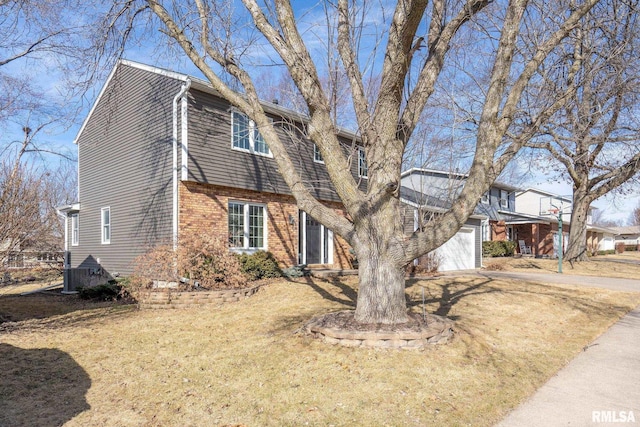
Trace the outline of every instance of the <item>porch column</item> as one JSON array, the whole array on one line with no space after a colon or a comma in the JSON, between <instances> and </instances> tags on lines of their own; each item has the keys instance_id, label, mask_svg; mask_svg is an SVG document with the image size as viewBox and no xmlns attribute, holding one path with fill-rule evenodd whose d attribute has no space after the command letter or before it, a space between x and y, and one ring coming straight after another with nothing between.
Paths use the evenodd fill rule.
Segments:
<instances>
[{"instance_id":1,"label":"porch column","mask_svg":"<svg viewBox=\"0 0 640 427\"><path fill-rule=\"evenodd\" d=\"M530 226L532 227L531 234L531 238L532 242L531 243L532 251L534 256L537 257L539 253L539 247L538 249L539 241L539 228L538 224L534 223Z\"/></svg>"}]
</instances>

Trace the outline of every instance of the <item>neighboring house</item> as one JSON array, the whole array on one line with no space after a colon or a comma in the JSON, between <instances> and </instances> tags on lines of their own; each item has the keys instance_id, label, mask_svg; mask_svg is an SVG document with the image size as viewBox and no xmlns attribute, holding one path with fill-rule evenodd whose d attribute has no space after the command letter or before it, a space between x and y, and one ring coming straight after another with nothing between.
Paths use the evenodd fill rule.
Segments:
<instances>
[{"instance_id":1,"label":"neighboring house","mask_svg":"<svg viewBox=\"0 0 640 427\"><path fill-rule=\"evenodd\" d=\"M587 227L587 249L592 252L599 251L607 251L615 249L615 242L617 231L611 228L602 227L588 224Z\"/></svg>"},{"instance_id":2,"label":"neighboring house","mask_svg":"<svg viewBox=\"0 0 640 427\"><path fill-rule=\"evenodd\" d=\"M0 246L0 259L2 262L0 267L11 269L36 268L60 268L63 264L64 251L55 242L38 242L29 240L23 242L18 247L6 243Z\"/></svg>"},{"instance_id":3,"label":"neighboring house","mask_svg":"<svg viewBox=\"0 0 640 427\"><path fill-rule=\"evenodd\" d=\"M535 188L527 188L527 189L516 192L516 214L506 221L507 226L512 228L515 241L523 240L526 246L530 247L534 256L543 257L557 257L559 246L559 215L562 214L562 221L563 247L566 251L569 241L572 198L568 196L562 196ZM615 233L611 230L593 225L592 220L595 207L591 207L588 212L587 219L587 249L591 251L606 250L610 248ZM558 212L551 211L558 207Z\"/></svg>"},{"instance_id":4,"label":"neighboring house","mask_svg":"<svg viewBox=\"0 0 640 427\"><path fill-rule=\"evenodd\" d=\"M615 244L622 243L626 245L636 245L640 247L640 226L628 226L624 227L611 227L611 230L615 231L617 235L615 237Z\"/></svg>"},{"instance_id":5,"label":"neighboring house","mask_svg":"<svg viewBox=\"0 0 640 427\"><path fill-rule=\"evenodd\" d=\"M279 172L270 150L252 121L235 109L204 81L181 74L125 60L119 62L110 75L75 140L78 150L78 203L58 209L66 215L67 267L105 276L132 273L134 259L154 245L176 243L180 235L188 231L210 230L228 239L231 249L238 252L271 251L284 267L299 264L318 264L336 268L350 268L349 246L308 214L300 210ZM297 113L274 104L265 103L264 107L313 194L327 205L342 213L342 206L331 184L320 154L311 142L303 138L292 123L303 120ZM352 174L366 184L366 162L353 161ZM357 149L355 134L340 131L345 149ZM65 290L73 290L70 283Z\"/></svg>"},{"instance_id":6,"label":"neighboring house","mask_svg":"<svg viewBox=\"0 0 640 427\"><path fill-rule=\"evenodd\" d=\"M481 241L500 240L511 240L510 230L505 226L505 216L513 213L515 209L515 193L519 188L503 183L495 182L483 196L474 213L477 218L484 217L481 229ZM467 178L466 174L428 169L412 168L402 173L402 186L422 194L429 198L426 204L439 206L451 203L461 190Z\"/></svg>"},{"instance_id":7,"label":"neighboring house","mask_svg":"<svg viewBox=\"0 0 640 427\"><path fill-rule=\"evenodd\" d=\"M495 183L482 199L483 203L478 205L474 213L466 222L458 233L434 252L439 261L441 271L480 268L482 264L482 241L489 240L501 233L501 228L500 224L502 212L510 211L514 206L514 193L515 188L506 184ZM467 175L458 173L418 168L413 168L401 173L401 200L405 205L405 230L410 233L420 228L420 224L450 207L452 202L462 189Z\"/></svg>"},{"instance_id":8,"label":"neighboring house","mask_svg":"<svg viewBox=\"0 0 640 427\"><path fill-rule=\"evenodd\" d=\"M438 271L445 271L474 269L482 267L482 227L488 218L483 215L472 215L465 223L463 227L450 239L431 253L415 261L416 265L425 262L438 267ZM443 212L450 207L450 201L427 196L425 194L403 186L400 191L400 197L403 208L402 215L406 234L410 234L419 229L431 219L437 218L438 214Z\"/></svg>"}]
</instances>

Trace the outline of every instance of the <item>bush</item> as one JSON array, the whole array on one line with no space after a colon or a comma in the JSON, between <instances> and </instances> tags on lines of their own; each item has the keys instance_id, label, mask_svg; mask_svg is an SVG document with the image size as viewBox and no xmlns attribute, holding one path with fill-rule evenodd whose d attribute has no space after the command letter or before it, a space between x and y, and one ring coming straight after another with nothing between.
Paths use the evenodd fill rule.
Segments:
<instances>
[{"instance_id":1,"label":"bush","mask_svg":"<svg viewBox=\"0 0 640 427\"><path fill-rule=\"evenodd\" d=\"M180 237L178 248L174 251L171 245L164 245L156 246L134 261L134 273L130 282L133 289L147 289L152 287L154 281L177 282L179 289L188 290L197 288L212 289L218 289L241 288L246 286L247 279L235 254L230 252L226 240L210 233L186 233Z\"/></svg>"},{"instance_id":2,"label":"bush","mask_svg":"<svg viewBox=\"0 0 640 427\"><path fill-rule=\"evenodd\" d=\"M616 252L614 249L612 250L602 250L597 252L597 255L608 255L615 254Z\"/></svg>"},{"instance_id":3,"label":"bush","mask_svg":"<svg viewBox=\"0 0 640 427\"><path fill-rule=\"evenodd\" d=\"M79 297L84 300L101 301L113 301L121 298L122 292L122 287L114 281L110 281L109 283L96 286L86 287L78 287L77 289Z\"/></svg>"},{"instance_id":4,"label":"bush","mask_svg":"<svg viewBox=\"0 0 640 427\"><path fill-rule=\"evenodd\" d=\"M483 256L488 257L499 257L512 256L514 253L516 247L516 243L512 241L484 241L482 244Z\"/></svg>"},{"instance_id":5,"label":"bush","mask_svg":"<svg viewBox=\"0 0 640 427\"><path fill-rule=\"evenodd\" d=\"M282 270L283 275L288 278L297 278L302 277L306 274L304 270L305 265L297 265Z\"/></svg>"},{"instance_id":6,"label":"bush","mask_svg":"<svg viewBox=\"0 0 640 427\"><path fill-rule=\"evenodd\" d=\"M283 277L283 272L278 265L277 261L271 252L262 251L258 251L252 254L242 254L238 256L238 258L242 272L247 276L249 280L259 280L265 278L272 278Z\"/></svg>"},{"instance_id":7,"label":"bush","mask_svg":"<svg viewBox=\"0 0 640 427\"><path fill-rule=\"evenodd\" d=\"M624 250L625 251L638 251L638 245L634 245L636 244L632 245L625 245Z\"/></svg>"}]
</instances>

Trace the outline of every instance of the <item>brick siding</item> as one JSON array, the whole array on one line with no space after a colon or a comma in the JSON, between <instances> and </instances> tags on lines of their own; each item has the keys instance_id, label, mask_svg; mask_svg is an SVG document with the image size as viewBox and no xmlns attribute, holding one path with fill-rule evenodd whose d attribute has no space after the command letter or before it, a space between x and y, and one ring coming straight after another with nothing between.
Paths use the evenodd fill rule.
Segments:
<instances>
[{"instance_id":1,"label":"brick siding","mask_svg":"<svg viewBox=\"0 0 640 427\"><path fill-rule=\"evenodd\" d=\"M179 191L179 232L205 230L211 230L224 236L228 236L228 201L236 201L262 204L266 206L267 214L267 250L271 252L281 264L281 268L298 264L299 210L292 196L269 193L191 182L182 182ZM336 268L351 268L349 245L339 236L334 237L334 264L329 267ZM325 203L343 215L345 214L338 203ZM290 218L294 219L293 224L290 223Z\"/></svg>"}]
</instances>

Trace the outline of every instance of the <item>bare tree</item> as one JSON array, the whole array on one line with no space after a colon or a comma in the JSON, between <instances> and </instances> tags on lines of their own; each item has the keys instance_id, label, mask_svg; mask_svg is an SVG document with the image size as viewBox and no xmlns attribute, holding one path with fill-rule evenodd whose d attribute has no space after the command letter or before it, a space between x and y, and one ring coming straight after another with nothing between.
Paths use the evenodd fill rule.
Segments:
<instances>
[{"instance_id":1,"label":"bare tree","mask_svg":"<svg viewBox=\"0 0 640 427\"><path fill-rule=\"evenodd\" d=\"M637 206L634 208L630 216L630 222L629 220L630 225L640 226L640 202L638 202Z\"/></svg>"},{"instance_id":2,"label":"bare tree","mask_svg":"<svg viewBox=\"0 0 640 427\"><path fill-rule=\"evenodd\" d=\"M329 5L337 20L339 65L349 82L351 107L355 113L357 128L368 165L368 188L361 191L350 171L348 154L342 150L328 92L318 70L317 52L310 52L299 24L299 13L288 1L262 2L243 0L244 10L233 10L234 2L166 2L150 0L114 3L107 21L112 35L122 35L122 28L134 28L134 18L150 10L161 23L162 31L176 43L222 96L256 122L300 208L343 237L353 248L359 260L359 287L355 318L356 322L394 324L407 322L404 269L412 260L435 249L453 236L472 213L481 196L522 146L560 105L560 101L543 111L519 134L505 142L521 104L522 97L542 63L599 0L556 5L560 13L547 20L547 5L518 0L498 4L485 0L450 1L400 0L388 16L379 13L376 20L361 20L363 4L340 0ZM469 178L449 210L410 236L405 236L400 216L399 186L403 155L447 61L447 55L460 29L466 27L487 42L480 45L487 52L481 60L490 62L482 105L476 128L475 152L469 171ZM319 147L332 182L349 216L343 217L313 197L264 111L255 88L255 67L246 55L251 46L260 46L271 51L285 67L305 102L307 109L306 136ZM529 56L518 49L521 26L538 29L538 48ZM371 61L364 37L370 32L383 42ZM228 81L236 81L243 93L232 90ZM119 26L116 18L131 19ZM373 66L376 78L369 78Z\"/></svg>"},{"instance_id":3,"label":"bare tree","mask_svg":"<svg viewBox=\"0 0 640 427\"><path fill-rule=\"evenodd\" d=\"M637 119L637 108L640 92L640 63L637 58L640 45L640 23L637 12L638 1L622 2L607 0L601 2L581 20L556 55L551 56L541 67L544 80L540 82L546 95L546 102L555 102L559 97L567 100L564 105L541 129L541 134L530 142L529 146L546 150L550 157L543 160L559 166L561 173L569 178L573 185L573 199L569 240L566 258L571 261L587 261L587 213L592 202L638 176L640 165L640 124Z\"/></svg>"},{"instance_id":4,"label":"bare tree","mask_svg":"<svg viewBox=\"0 0 640 427\"><path fill-rule=\"evenodd\" d=\"M38 165L33 161L25 161L23 157L28 151L33 136L30 129L25 129L25 137L19 150L5 151L0 166L0 266L4 265L9 255L23 251L25 247L53 250L56 242L62 242L63 230L59 219L54 207L67 202L74 197L75 188L67 186L69 176L75 175L73 170L66 167L59 168L52 172L42 165Z\"/></svg>"}]
</instances>

